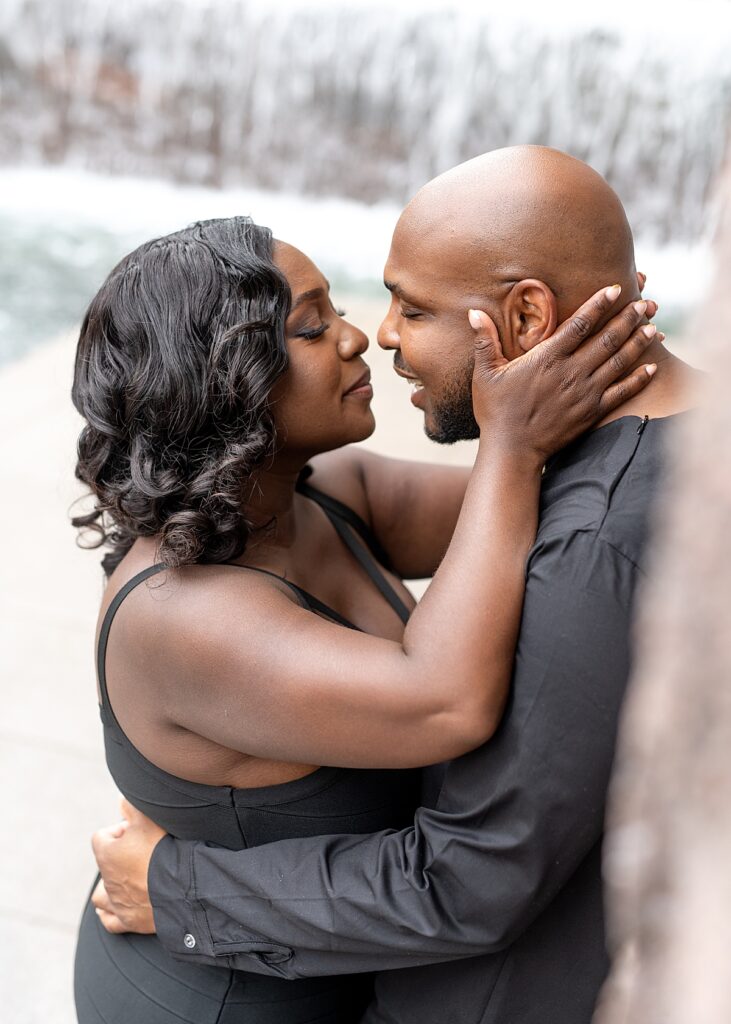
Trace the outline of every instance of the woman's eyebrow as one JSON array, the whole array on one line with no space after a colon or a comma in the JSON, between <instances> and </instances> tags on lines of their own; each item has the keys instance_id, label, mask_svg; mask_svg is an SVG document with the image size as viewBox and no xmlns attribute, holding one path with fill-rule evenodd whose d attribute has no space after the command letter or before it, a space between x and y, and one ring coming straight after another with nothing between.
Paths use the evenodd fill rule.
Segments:
<instances>
[{"instance_id":1,"label":"woman's eyebrow","mask_svg":"<svg viewBox=\"0 0 731 1024\"><path fill-rule=\"evenodd\" d=\"M312 289L302 293L294 300L291 309L295 309L305 302L312 299L317 299L321 297L325 294L325 290L322 286L317 288Z\"/></svg>"}]
</instances>

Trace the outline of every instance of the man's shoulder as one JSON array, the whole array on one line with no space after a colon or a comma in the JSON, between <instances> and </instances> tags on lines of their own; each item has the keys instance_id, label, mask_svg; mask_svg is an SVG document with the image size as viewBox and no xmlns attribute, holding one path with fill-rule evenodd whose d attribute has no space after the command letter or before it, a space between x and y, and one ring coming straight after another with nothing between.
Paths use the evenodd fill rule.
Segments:
<instances>
[{"instance_id":1,"label":"man's shoulder","mask_svg":"<svg viewBox=\"0 0 731 1024\"><path fill-rule=\"evenodd\" d=\"M570 566L577 560L608 562L623 560L643 571L655 501L663 478L668 420L643 421L635 417L625 417L587 435L560 455L547 469L542 490L541 513L537 538L529 560L529 567L541 560L559 555Z\"/></svg>"}]
</instances>

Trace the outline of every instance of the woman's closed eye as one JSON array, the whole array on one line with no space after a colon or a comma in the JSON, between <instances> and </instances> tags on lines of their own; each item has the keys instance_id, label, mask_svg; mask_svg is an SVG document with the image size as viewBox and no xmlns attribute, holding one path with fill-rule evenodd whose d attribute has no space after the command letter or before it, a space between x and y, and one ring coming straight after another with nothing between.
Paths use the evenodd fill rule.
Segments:
<instances>
[{"instance_id":1,"label":"woman's closed eye","mask_svg":"<svg viewBox=\"0 0 731 1024\"><path fill-rule=\"evenodd\" d=\"M322 336L330 326L329 324L323 322L312 326L305 326L296 332L295 336L307 340L313 340Z\"/></svg>"},{"instance_id":2,"label":"woman's closed eye","mask_svg":"<svg viewBox=\"0 0 731 1024\"><path fill-rule=\"evenodd\" d=\"M323 321L317 324L309 325L304 325L296 332L295 336L309 340L313 340L323 335L330 325L329 323ZM347 312L343 309L334 307L331 303L331 308L337 317L344 317Z\"/></svg>"}]
</instances>

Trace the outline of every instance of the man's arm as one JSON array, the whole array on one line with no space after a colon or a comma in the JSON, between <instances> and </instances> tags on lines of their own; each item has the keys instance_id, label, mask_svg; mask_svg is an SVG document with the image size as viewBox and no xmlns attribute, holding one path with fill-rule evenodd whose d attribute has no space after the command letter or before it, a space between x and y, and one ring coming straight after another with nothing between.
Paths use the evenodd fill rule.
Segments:
<instances>
[{"instance_id":1,"label":"man's arm","mask_svg":"<svg viewBox=\"0 0 731 1024\"><path fill-rule=\"evenodd\" d=\"M619 709L629 671L630 614L637 567L592 533L575 533L538 544L532 555L511 700L502 725L490 743L450 764L436 809L419 809L412 828L372 835L295 839L239 852L165 838L157 845L148 874L158 936L175 956L293 978L404 967L494 952L512 943L554 897L601 835Z\"/></svg>"}]
</instances>

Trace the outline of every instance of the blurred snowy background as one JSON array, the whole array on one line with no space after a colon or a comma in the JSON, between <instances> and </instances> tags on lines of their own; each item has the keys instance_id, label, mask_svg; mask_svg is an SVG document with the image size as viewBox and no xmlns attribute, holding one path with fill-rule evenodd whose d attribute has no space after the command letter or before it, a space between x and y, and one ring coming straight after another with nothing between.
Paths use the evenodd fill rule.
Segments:
<instances>
[{"instance_id":1,"label":"blurred snowy background","mask_svg":"<svg viewBox=\"0 0 731 1024\"><path fill-rule=\"evenodd\" d=\"M342 293L378 296L382 265L398 209L422 183L453 164L491 148L519 142L547 143L584 158L608 178L626 205L638 239L638 263L649 275L648 293L662 302L659 324L670 333L681 327L685 310L701 296L710 273L709 240L715 220L714 198L731 127L731 2L706 0L671 7L653 0L638 5L621 0L608 7L575 3L509 5L403 0L397 4L316 0L2 0L0 24L0 363L78 322L87 301L115 261L135 244L203 217L247 213L310 253Z\"/></svg>"}]
</instances>

